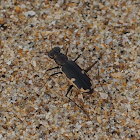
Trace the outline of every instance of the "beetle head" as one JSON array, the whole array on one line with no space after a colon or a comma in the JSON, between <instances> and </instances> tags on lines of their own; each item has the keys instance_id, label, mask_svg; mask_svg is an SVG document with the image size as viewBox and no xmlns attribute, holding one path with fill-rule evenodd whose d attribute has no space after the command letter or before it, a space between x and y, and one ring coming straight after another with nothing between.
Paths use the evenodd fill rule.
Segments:
<instances>
[{"instance_id":1,"label":"beetle head","mask_svg":"<svg viewBox=\"0 0 140 140\"><path fill-rule=\"evenodd\" d=\"M62 66L62 64L63 66L68 59L67 56L61 53L60 52L60 48L58 47L56 47L52 49L48 54L48 56L52 59L54 59L57 64Z\"/></svg>"},{"instance_id":2,"label":"beetle head","mask_svg":"<svg viewBox=\"0 0 140 140\"><path fill-rule=\"evenodd\" d=\"M56 47L52 49L48 54L48 55L51 59L55 59L60 53L60 48L58 47Z\"/></svg>"}]
</instances>

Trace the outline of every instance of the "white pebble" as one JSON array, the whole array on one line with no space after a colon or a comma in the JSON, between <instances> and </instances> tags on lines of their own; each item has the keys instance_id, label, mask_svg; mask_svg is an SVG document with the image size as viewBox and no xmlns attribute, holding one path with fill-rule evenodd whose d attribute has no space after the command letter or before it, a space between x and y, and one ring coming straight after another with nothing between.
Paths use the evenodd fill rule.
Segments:
<instances>
[{"instance_id":1,"label":"white pebble","mask_svg":"<svg viewBox=\"0 0 140 140\"><path fill-rule=\"evenodd\" d=\"M100 92L101 93L99 93L102 99L107 99L108 95L108 94Z\"/></svg>"}]
</instances>

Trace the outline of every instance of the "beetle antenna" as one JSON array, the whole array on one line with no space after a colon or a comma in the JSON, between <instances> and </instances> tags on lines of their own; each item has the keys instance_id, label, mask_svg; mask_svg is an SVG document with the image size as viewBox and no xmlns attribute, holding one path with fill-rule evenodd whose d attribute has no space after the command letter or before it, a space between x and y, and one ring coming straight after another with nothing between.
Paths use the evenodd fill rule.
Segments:
<instances>
[{"instance_id":1,"label":"beetle antenna","mask_svg":"<svg viewBox=\"0 0 140 140\"><path fill-rule=\"evenodd\" d=\"M48 52L34 52L37 53L47 53L48 55ZM32 53L32 52L31 51L31 53Z\"/></svg>"},{"instance_id":2,"label":"beetle antenna","mask_svg":"<svg viewBox=\"0 0 140 140\"><path fill-rule=\"evenodd\" d=\"M48 54L50 52L46 52L40 51L42 52L30 51L20 51L23 49L21 49L17 52L20 53L24 53L22 52L27 53L32 53L30 54L35 53L47 53Z\"/></svg>"}]
</instances>

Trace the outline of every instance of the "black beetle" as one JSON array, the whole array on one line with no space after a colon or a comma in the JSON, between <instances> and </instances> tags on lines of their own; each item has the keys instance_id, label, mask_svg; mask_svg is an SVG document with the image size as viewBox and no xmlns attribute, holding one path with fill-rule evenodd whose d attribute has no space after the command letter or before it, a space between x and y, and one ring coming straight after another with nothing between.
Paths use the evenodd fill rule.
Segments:
<instances>
[{"instance_id":1,"label":"black beetle","mask_svg":"<svg viewBox=\"0 0 140 140\"><path fill-rule=\"evenodd\" d=\"M94 90L93 90L91 82L91 80L87 75L86 73L99 61L95 61L95 63L94 63L89 67L85 70L81 69L76 63L75 61L79 58L81 54L73 61L68 60L67 53L66 51L66 55L61 53L60 52L60 48L58 47L54 47L56 48L52 48L52 49L49 53L48 51L48 55L52 60L53 58L58 65L57 67L53 67L53 68L46 70L48 71L54 69L62 68L60 69L63 71L55 73L51 75L50 76L50 77L59 73L64 74L67 78L68 80L71 84L67 91L66 95L65 95L69 100L73 102L80 108L85 112L82 107L81 107L78 105L72 100L68 97L67 96L69 92L72 88L73 86L80 90L80 92L92 94Z\"/></svg>"}]
</instances>

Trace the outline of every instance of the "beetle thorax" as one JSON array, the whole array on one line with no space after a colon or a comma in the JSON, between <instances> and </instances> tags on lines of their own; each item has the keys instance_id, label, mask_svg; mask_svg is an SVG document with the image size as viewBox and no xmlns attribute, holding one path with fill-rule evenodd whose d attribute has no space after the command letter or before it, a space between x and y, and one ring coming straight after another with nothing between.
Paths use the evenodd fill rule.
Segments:
<instances>
[{"instance_id":1,"label":"beetle thorax","mask_svg":"<svg viewBox=\"0 0 140 140\"><path fill-rule=\"evenodd\" d=\"M60 53L54 58L56 63L59 65L61 65L61 66L65 64L68 59L67 56L61 53Z\"/></svg>"}]
</instances>

